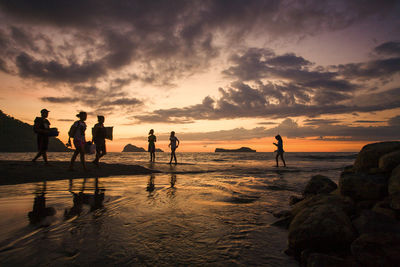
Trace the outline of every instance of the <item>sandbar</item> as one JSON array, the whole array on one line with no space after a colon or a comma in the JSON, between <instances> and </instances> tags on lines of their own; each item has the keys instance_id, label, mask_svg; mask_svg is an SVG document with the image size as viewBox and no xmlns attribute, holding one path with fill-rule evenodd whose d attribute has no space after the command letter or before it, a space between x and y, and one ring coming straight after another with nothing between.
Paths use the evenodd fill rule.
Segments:
<instances>
[{"instance_id":1,"label":"sandbar","mask_svg":"<svg viewBox=\"0 0 400 267\"><path fill-rule=\"evenodd\" d=\"M83 178L96 178L121 175L136 175L143 174L158 173L159 171L146 168L138 165L114 164L100 163L99 167L89 163L87 164L88 170L84 171L79 161L76 162L73 171L68 170L70 162L64 161L50 161L48 165L41 162L20 161L0 160L0 185L8 185L26 183L43 181L44 180L48 181L57 180Z\"/></svg>"}]
</instances>

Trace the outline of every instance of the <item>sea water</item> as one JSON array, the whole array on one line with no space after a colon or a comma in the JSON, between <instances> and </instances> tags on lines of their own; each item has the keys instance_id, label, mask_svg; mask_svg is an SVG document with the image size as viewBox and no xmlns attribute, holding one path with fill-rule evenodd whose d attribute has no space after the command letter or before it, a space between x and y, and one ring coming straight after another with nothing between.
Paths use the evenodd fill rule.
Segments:
<instances>
[{"instance_id":1,"label":"sea water","mask_svg":"<svg viewBox=\"0 0 400 267\"><path fill-rule=\"evenodd\" d=\"M149 153L108 153L101 161L108 163L136 164L162 172L149 175L138 175L54 181L0 186L0 261L2 266L26 266L115 265L128 266L132 265L161 266L170 265L297 266L296 261L284 254L287 244L287 230L271 226L275 220L273 212L289 208L288 200L291 195L300 195L303 188L312 175L323 174L336 181L343 167L351 165L355 158L355 153L285 153L287 167L275 167L274 153L177 153L178 165L169 165L169 153L156 153L156 163L148 163ZM35 153L0 153L0 160L30 160ZM68 161L72 153L49 153L49 160L54 161ZM33 214L38 206L47 211L36 218ZM87 161L93 160L91 155Z\"/></svg>"}]
</instances>

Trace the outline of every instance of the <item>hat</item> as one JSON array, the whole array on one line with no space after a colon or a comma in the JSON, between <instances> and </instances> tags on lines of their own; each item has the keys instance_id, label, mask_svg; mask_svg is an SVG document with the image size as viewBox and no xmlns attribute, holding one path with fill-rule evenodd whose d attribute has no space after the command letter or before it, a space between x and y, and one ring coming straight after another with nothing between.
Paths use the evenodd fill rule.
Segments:
<instances>
[{"instance_id":1,"label":"hat","mask_svg":"<svg viewBox=\"0 0 400 267\"><path fill-rule=\"evenodd\" d=\"M80 112L78 112L80 113L76 115L76 117L81 118L83 116L87 116L87 113L82 111Z\"/></svg>"},{"instance_id":2,"label":"hat","mask_svg":"<svg viewBox=\"0 0 400 267\"><path fill-rule=\"evenodd\" d=\"M46 113L50 112L50 111L46 109L43 109L39 112L44 113Z\"/></svg>"}]
</instances>

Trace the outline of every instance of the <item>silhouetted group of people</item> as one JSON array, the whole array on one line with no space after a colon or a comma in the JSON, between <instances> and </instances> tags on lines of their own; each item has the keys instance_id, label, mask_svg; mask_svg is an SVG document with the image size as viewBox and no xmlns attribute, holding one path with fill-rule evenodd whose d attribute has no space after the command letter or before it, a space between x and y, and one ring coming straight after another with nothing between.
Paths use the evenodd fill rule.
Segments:
<instances>
[{"instance_id":1,"label":"silhouetted group of people","mask_svg":"<svg viewBox=\"0 0 400 267\"><path fill-rule=\"evenodd\" d=\"M80 155L80 159L84 170L87 170L85 160L85 155L87 143L86 140L85 133L87 126L85 122L87 118L87 113L82 111L75 116L80 120L75 121L68 132L69 138L67 145L68 146L72 147L71 140L72 137L75 150L71 158L69 170L73 170L74 163L78 155ZM41 156L43 157L45 163L48 164L47 152L49 141L49 136L52 136L51 132L50 123L47 118L49 113L48 109L41 109L41 117L36 117L34 123L34 131L37 135L38 154L31 160L34 162ZM94 125L92 132L92 141L95 145L96 149L96 155L93 163L98 165L100 158L106 155L106 130L104 126L105 117L100 115L98 117L98 123Z\"/></svg>"},{"instance_id":2,"label":"silhouetted group of people","mask_svg":"<svg viewBox=\"0 0 400 267\"><path fill-rule=\"evenodd\" d=\"M87 113L82 111L75 116L79 118L79 120L75 121L68 132L69 138L67 146L71 146L71 139L72 137L75 150L71 158L69 170L73 170L74 163L78 155L80 155L80 160L84 170L87 170L85 161L86 143L85 133L87 126L85 122L87 118ZM34 131L37 135L38 154L31 160L35 162L41 155L47 165L48 163L47 154L50 132L51 132L49 119L47 119L49 112L47 109L41 109L41 117L36 117L34 124ZM94 125L92 132L92 140L96 148L96 155L93 163L98 165L100 158L106 155L106 129L104 126L105 116L97 115L98 123ZM171 149L170 165L174 159L175 164L177 164L177 160L175 152L180 143L179 139L175 136L175 132L171 131L169 141L170 141L169 146ZM155 153L156 149L155 144L157 139L152 128L148 135L148 151L150 154L150 162L155 162ZM278 134L275 138L279 143L272 143L277 147L276 162L276 166L279 166L278 161L279 155L285 167L286 165L283 155L284 154L282 137Z\"/></svg>"}]
</instances>

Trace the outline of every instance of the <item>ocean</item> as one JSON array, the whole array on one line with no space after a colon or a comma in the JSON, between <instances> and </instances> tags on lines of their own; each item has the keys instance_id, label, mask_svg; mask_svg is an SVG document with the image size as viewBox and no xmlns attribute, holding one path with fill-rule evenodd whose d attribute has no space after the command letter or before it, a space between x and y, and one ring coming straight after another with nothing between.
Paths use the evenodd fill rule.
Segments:
<instances>
[{"instance_id":1,"label":"ocean","mask_svg":"<svg viewBox=\"0 0 400 267\"><path fill-rule=\"evenodd\" d=\"M178 165L169 165L169 153L156 153L156 163L149 163L149 153L108 153L101 161L109 163L138 164L161 172L148 175L116 176L112 177L53 181L0 186L0 261L3 266L69 266L74 265L167 266L187 265L194 266L297 266L297 262L283 252L287 245L287 230L270 225L277 220L272 214L277 211L288 209L290 195L299 196L306 183L313 175L322 174L337 182L342 169L354 162L357 153L285 153L286 167L275 167L274 153L177 153ZM30 160L35 153L0 153L0 160ZM70 159L72 153L49 153L49 161L64 161ZM40 205L45 208L47 214L40 214L40 220L33 216ZM88 161L94 160L90 154ZM77 161L76 168L81 167Z\"/></svg>"}]
</instances>

